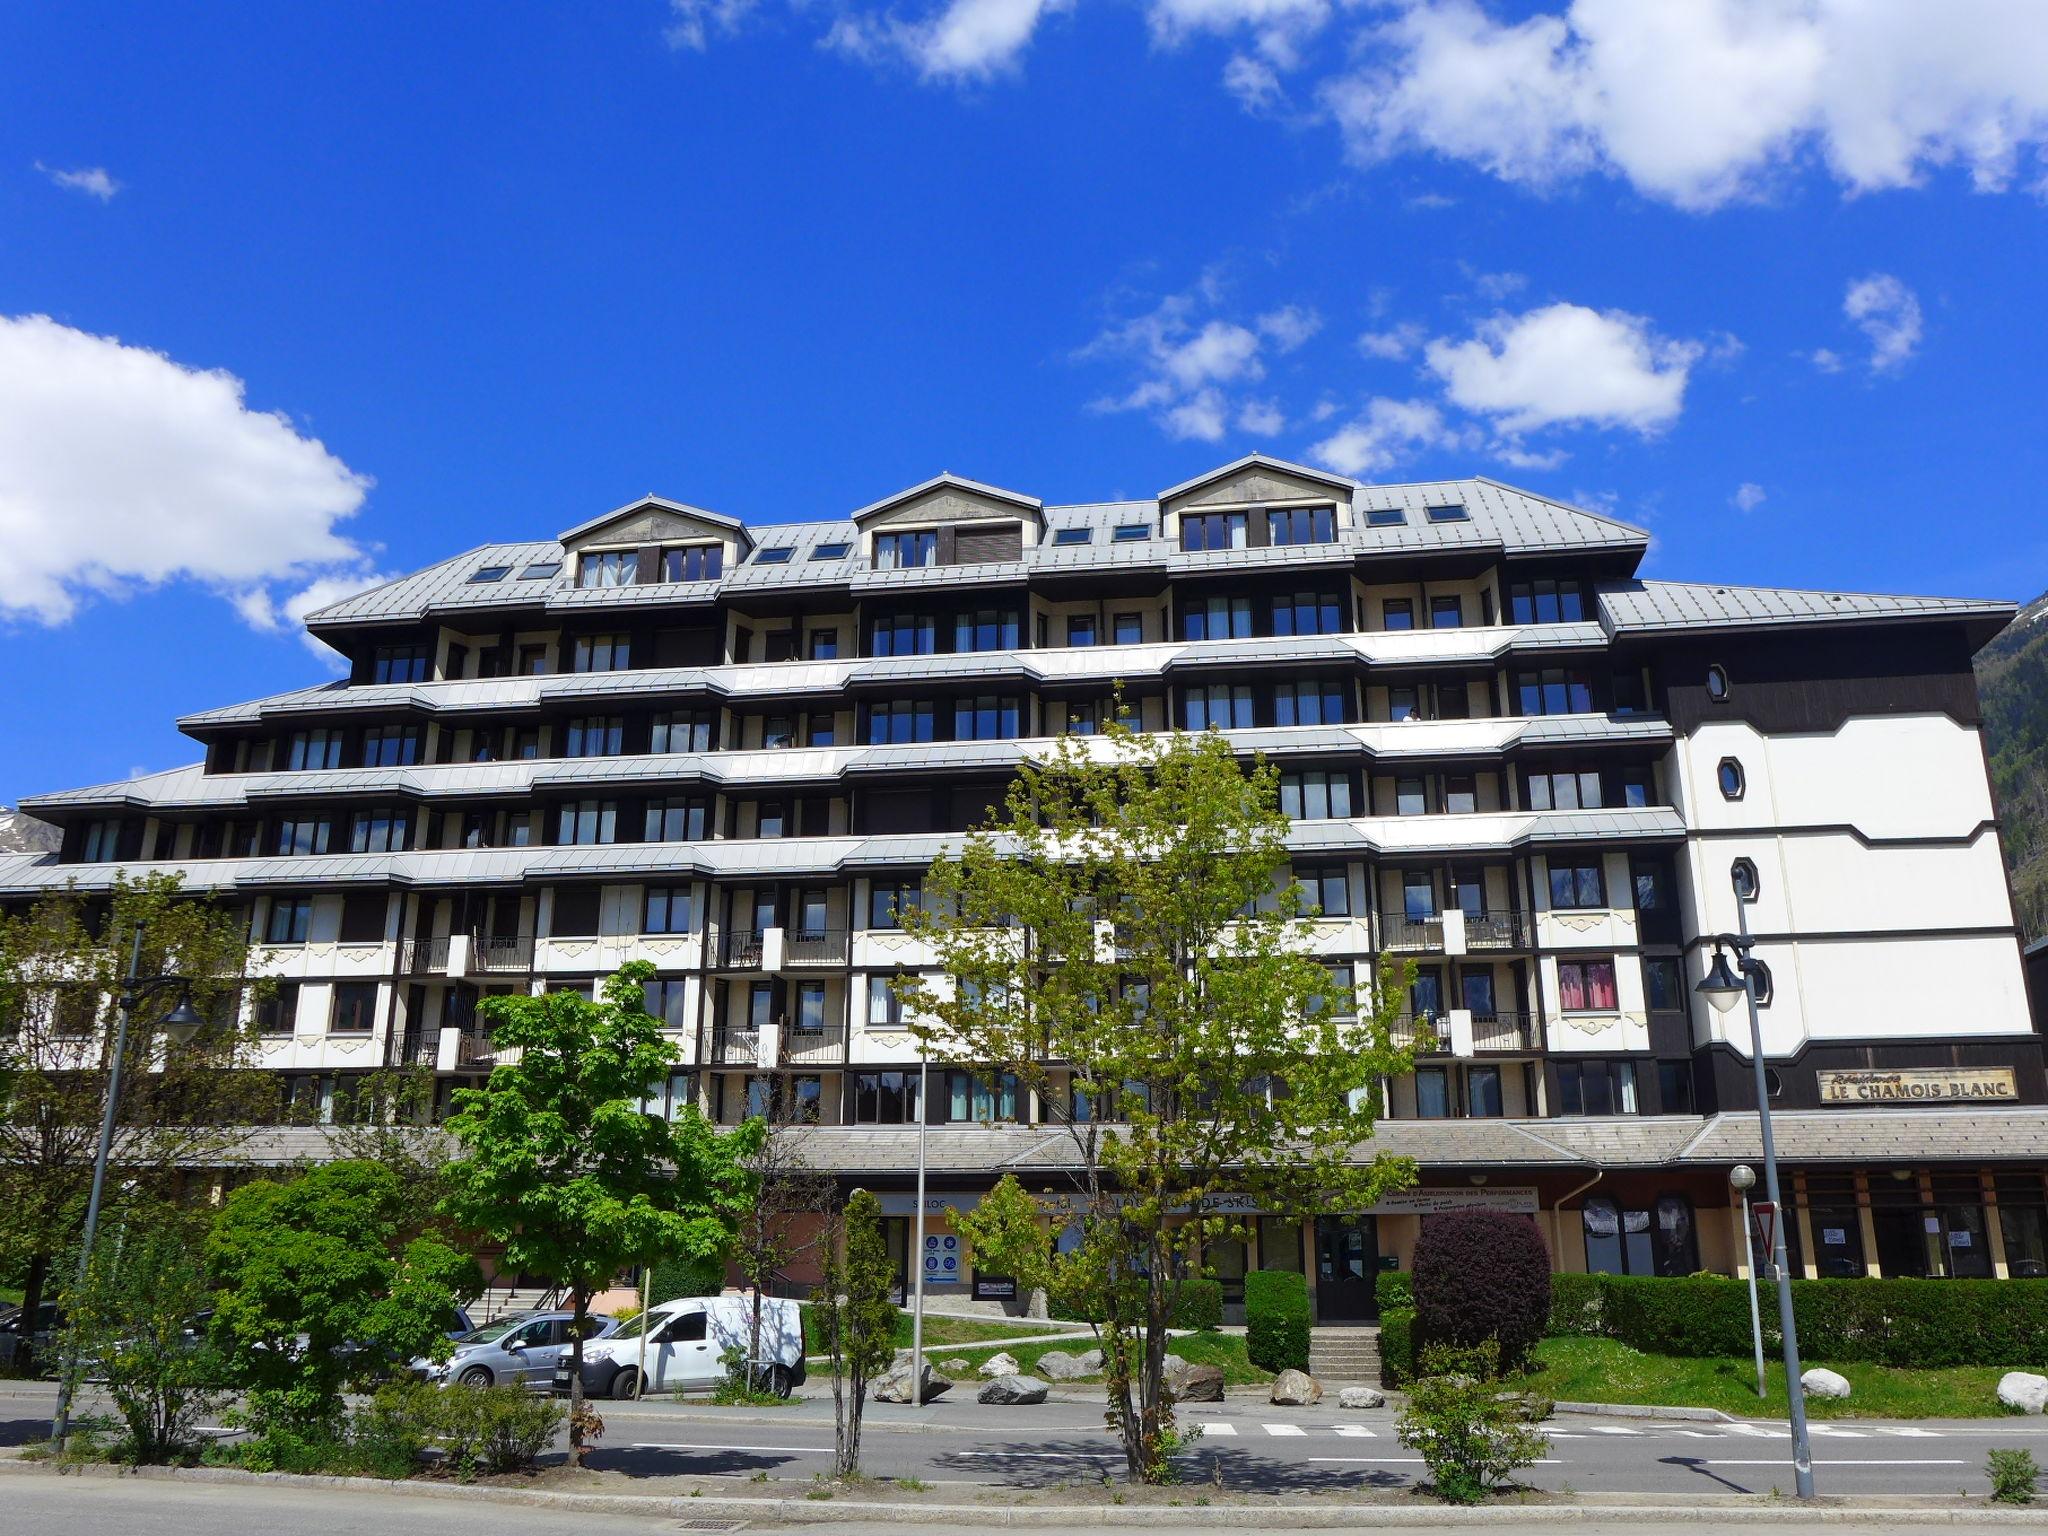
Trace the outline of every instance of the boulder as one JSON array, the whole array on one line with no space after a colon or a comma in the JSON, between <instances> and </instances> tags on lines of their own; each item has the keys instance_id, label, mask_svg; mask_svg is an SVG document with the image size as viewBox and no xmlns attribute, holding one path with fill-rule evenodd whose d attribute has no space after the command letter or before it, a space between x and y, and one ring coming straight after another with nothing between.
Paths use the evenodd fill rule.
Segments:
<instances>
[{"instance_id":1,"label":"boulder","mask_svg":"<svg viewBox=\"0 0 2048 1536\"><path fill-rule=\"evenodd\" d=\"M941 1362L940 1368L948 1373L956 1376L969 1372L972 1368L970 1362L963 1357L953 1357Z\"/></svg>"},{"instance_id":2,"label":"boulder","mask_svg":"<svg viewBox=\"0 0 2048 1536\"><path fill-rule=\"evenodd\" d=\"M1105 1369L1106 1361L1103 1351L1099 1348L1092 1348L1083 1352L1076 1359L1085 1374L1099 1374Z\"/></svg>"},{"instance_id":3,"label":"boulder","mask_svg":"<svg viewBox=\"0 0 2048 1536\"><path fill-rule=\"evenodd\" d=\"M1301 1371L1290 1368L1280 1372L1273 1381L1269 1400L1275 1405L1306 1406L1319 1402L1322 1396L1322 1387L1312 1377Z\"/></svg>"},{"instance_id":4,"label":"boulder","mask_svg":"<svg viewBox=\"0 0 2048 1536\"><path fill-rule=\"evenodd\" d=\"M894 1362L887 1373L873 1387L875 1399L882 1402L907 1404L912 1402L912 1370L910 1350L898 1351ZM950 1389L954 1382L936 1373L927 1359L922 1366L917 1402L928 1403Z\"/></svg>"},{"instance_id":5,"label":"boulder","mask_svg":"<svg viewBox=\"0 0 2048 1536\"><path fill-rule=\"evenodd\" d=\"M990 1381L983 1386L978 1395L978 1401L983 1404L1006 1405L1033 1405L1045 1402L1049 1389L1046 1382L1033 1376L1016 1374L1007 1374Z\"/></svg>"},{"instance_id":6,"label":"boulder","mask_svg":"<svg viewBox=\"0 0 2048 1536\"><path fill-rule=\"evenodd\" d=\"M1357 1410L1382 1408L1386 1402L1385 1394L1376 1388L1364 1386L1348 1386L1340 1389L1337 1396L1337 1403L1340 1408Z\"/></svg>"},{"instance_id":7,"label":"boulder","mask_svg":"<svg viewBox=\"0 0 2048 1536\"><path fill-rule=\"evenodd\" d=\"M1997 1387L1997 1400L2010 1412L2034 1415L2042 1414L2048 1405L2048 1376L2024 1372L2007 1372L2001 1377Z\"/></svg>"},{"instance_id":8,"label":"boulder","mask_svg":"<svg viewBox=\"0 0 2048 1536\"><path fill-rule=\"evenodd\" d=\"M1189 1368L1190 1363L1184 1358L1170 1352L1163 1357L1162 1366L1162 1379L1171 1380L1176 1373L1184 1371Z\"/></svg>"},{"instance_id":9,"label":"boulder","mask_svg":"<svg viewBox=\"0 0 2048 1536\"><path fill-rule=\"evenodd\" d=\"M1083 1357L1060 1350L1047 1350L1039 1356L1034 1368L1036 1374L1053 1381L1073 1380L1100 1372L1100 1355L1093 1366L1086 1364Z\"/></svg>"},{"instance_id":10,"label":"boulder","mask_svg":"<svg viewBox=\"0 0 2048 1536\"><path fill-rule=\"evenodd\" d=\"M1020 1364L1010 1353L1002 1352L983 1362L979 1368L979 1374L990 1379L1019 1374Z\"/></svg>"},{"instance_id":11,"label":"boulder","mask_svg":"<svg viewBox=\"0 0 2048 1536\"><path fill-rule=\"evenodd\" d=\"M1810 1396L1829 1399L1844 1400L1851 1396L1851 1384L1839 1373L1823 1368L1814 1368L1804 1371L1800 1379L1802 1388Z\"/></svg>"},{"instance_id":12,"label":"boulder","mask_svg":"<svg viewBox=\"0 0 2048 1536\"><path fill-rule=\"evenodd\" d=\"M1222 1402L1224 1397L1224 1374L1220 1366L1182 1363L1182 1370L1165 1379L1167 1390L1175 1403Z\"/></svg>"}]
</instances>

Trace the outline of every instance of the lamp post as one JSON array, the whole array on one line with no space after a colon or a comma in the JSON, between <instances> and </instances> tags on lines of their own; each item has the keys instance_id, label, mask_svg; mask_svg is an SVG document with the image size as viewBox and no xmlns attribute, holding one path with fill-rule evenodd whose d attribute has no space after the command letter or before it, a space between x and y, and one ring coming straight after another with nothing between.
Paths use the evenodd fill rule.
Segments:
<instances>
[{"instance_id":1,"label":"lamp post","mask_svg":"<svg viewBox=\"0 0 2048 1536\"><path fill-rule=\"evenodd\" d=\"M1740 1198L1741 1220L1745 1243L1749 1250L1746 1265L1749 1308L1751 1317L1756 1375L1756 1391L1760 1399L1766 1396L1765 1364L1761 1329L1754 1244L1750 1236L1751 1232L1748 1193L1755 1183L1756 1175L1748 1165L1737 1164L1730 1172L1729 1182Z\"/></svg>"},{"instance_id":2,"label":"lamp post","mask_svg":"<svg viewBox=\"0 0 2048 1536\"><path fill-rule=\"evenodd\" d=\"M924 1369L922 1346L925 1283L926 1145L929 1111L927 1096L928 1043L919 1039L917 1158L912 1264L913 1304L911 1362L911 1404L921 1407L923 1403Z\"/></svg>"},{"instance_id":3,"label":"lamp post","mask_svg":"<svg viewBox=\"0 0 2048 1536\"><path fill-rule=\"evenodd\" d=\"M1695 989L1719 1013L1726 1014L1739 999L1747 1002L1755 1091L1757 1097L1766 1194L1774 1214L1771 1261L1776 1281L1785 1364L1796 1493L1802 1500L1814 1497L1812 1462L1785 1245L1785 1227L1770 1112L1763 1044L1751 953L1753 945L1747 922L1748 883L1740 865L1730 871L1738 924L1736 935L1716 935L1714 964ZM1730 968L1726 952L1731 949L1736 953L1736 970Z\"/></svg>"},{"instance_id":4,"label":"lamp post","mask_svg":"<svg viewBox=\"0 0 2048 1536\"><path fill-rule=\"evenodd\" d=\"M123 980L102 1119L81 1242L77 1281L81 1290L87 1282L113 1134L129 1028L135 1009L143 998L172 987L183 989L180 1001L161 1023L166 1037L173 1045L189 1042L205 1020L191 1007L188 980L171 975L147 978L139 976L143 938L142 924L138 921L133 932L127 972ZM79 1363L67 1345L60 1372L58 1401L53 1421L51 1439L54 1450L63 1450Z\"/></svg>"}]
</instances>

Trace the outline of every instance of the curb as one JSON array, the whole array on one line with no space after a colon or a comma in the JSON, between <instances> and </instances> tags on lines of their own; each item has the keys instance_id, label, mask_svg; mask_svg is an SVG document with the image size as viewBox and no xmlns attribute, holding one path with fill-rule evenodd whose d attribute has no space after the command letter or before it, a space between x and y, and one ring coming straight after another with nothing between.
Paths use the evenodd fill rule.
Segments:
<instances>
[{"instance_id":1,"label":"curb","mask_svg":"<svg viewBox=\"0 0 2048 1536\"><path fill-rule=\"evenodd\" d=\"M1629 1418L1726 1423L1748 1422L1720 1410L1701 1407L1659 1407L1630 1404L1609 1404L1559 1401L1553 1403L1553 1412Z\"/></svg>"},{"instance_id":2,"label":"curb","mask_svg":"<svg viewBox=\"0 0 2048 1536\"><path fill-rule=\"evenodd\" d=\"M584 1513L626 1514L666 1519L760 1521L808 1525L977 1523L985 1525L1070 1530L1078 1526L1245 1528L1248 1517L1301 1529L1341 1529L1521 1523L1552 1525L1579 1524L1720 1523L1777 1526L1796 1524L2014 1526L2048 1528L2048 1510L1958 1508L1937 1498L1884 1505L1820 1503L1806 1507L1780 1499L1717 1502L1693 1497L1686 1504L1622 1503L1435 1505L1410 1501L1349 1505L1240 1502L1208 1506L1162 1505L1141 1506L887 1503L772 1497L585 1494L485 1486L277 1473L255 1474L227 1468L118 1468L97 1464L65 1470L0 1458L0 1475L61 1476L341 1490L356 1494L446 1499Z\"/></svg>"}]
</instances>

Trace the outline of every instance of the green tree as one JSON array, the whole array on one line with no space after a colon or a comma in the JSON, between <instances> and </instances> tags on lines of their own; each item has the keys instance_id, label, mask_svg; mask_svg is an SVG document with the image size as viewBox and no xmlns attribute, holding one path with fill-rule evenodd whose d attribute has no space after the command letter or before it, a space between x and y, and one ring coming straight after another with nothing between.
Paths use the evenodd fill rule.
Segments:
<instances>
[{"instance_id":1,"label":"green tree","mask_svg":"<svg viewBox=\"0 0 2048 1536\"><path fill-rule=\"evenodd\" d=\"M342 1389L399 1362L446 1348L445 1330L456 1301L476 1293L480 1282L475 1263L437 1236L406 1236L409 1202L396 1174L375 1162L337 1162L317 1166L287 1182L260 1179L232 1192L215 1221L205 1248L217 1288L212 1336L226 1354L230 1379L247 1393L248 1417L260 1437L335 1438L340 1432Z\"/></svg>"},{"instance_id":2,"label":"green tree","mask_svg":"<svg viewBox=\"0 0 2048 1536\"><path fill-rule=\"evenodd\" d=\"M133 1211L119 1224L102 1231L84 1281L64 1291L71 1355L105 1384L129 1430L129 1455L137 1464L180 1460L194 1450L193 1431L199 1419L223 1399L223 1362L209 1339L193 1331L195 1314L212 1304L212 1286L201 1255L206 1221L190 1212L162 1206L152 1211Z\"/></svg>"},{"instance_id":3,"label":"green tree","mask_svg":"<svg viewBox=\"0 0 2048 1536\"><path fill-rule=\"evenodd\" d=\"M424 1066L399 1066L367 1073L355 1086L348 1105L349 1113L324 1130L331 1159L382 1163L398 1177L408 1207L404 1220L409 1233L443 1230L448 1225L439 1208L447 1193L446 1168L454 1153L448 1138L434 1120L435 1072Z\"/></svg>"},{"instance_id":4,"label":"green tree","mask_svg":"<svg viewBox=\"0 0 2048 1536\"><path fill-rule=\"evenodd\" d=\"M869 1382L887 1370L895 1357L895 1329L899 1313L891 1298L896 1271L888 1253L879 1199L872 1193L861 1189L850 1196L825 1256L824 1275L815 1299L821 1341L832 1363L835 1416L835 1475L842 1477L858 1476L862 1421ZM922 1361L911 1361L913 1395L922 1393Z\"/></svg>"},{"instance_id":5,"label":"green tree","mask_svg":"<svg viewBox=\"0 0 2048 1536\"><path fill-rule=\"evenodd\" d=\"M1050 1296L1055 1274L1046 1208L1025 1190L1014 1174L1005 1174L973 1210L949 1209L950 1224L966 1245L977 1274L1001 1275L1014 1281L1018 1301L1027 1303L1034 1291L1045 1291L1056 1303L1071 1304L1067 1298Z\"/></svg>"},{"instance_id":6,"label":"green tree","mask_svg":"<svg viewBox=\"0 0 2048 1536\"><path fill-rule=\"evenodd\" d=\"M642 1110L643 1098L675 1065L675 1051L645 1007L643 987L657 972L648 962L630 962L604 983L600 1002L569 992L488 998L480 1009L499 1060L485 1087L458 1092L447 1128L464 1150L448 1167L444 1212L460 1225L501 1242L507 1268L545 1278L567 1291L573 1314L569 1459L581 1466L590 1422L583 1402L583 1345L590 1299L627 1267L675 1258L723 1259L756 1185L744 1162L763 1140L758 1120L722 1135L693 1108L670 1121Z\"/></svg>"},{"instance_id":7,"label":"green tree","mask_svg":"<svg viewBox=\"0 0 2048 1536\"><path fill-rule=\"evenodd\" d=\"M765 1389L774 1377L760 1365L764 1295L769 1287L785 1279L790 1269L813 1255L826 1235L827 1217L837 1199L837 1180L809 1163L800 1140L805 1121L795 1117L793 1095L779 1090L772 1098L762 1140L748 1161L755 1188L754 1199L741 1211L732 1248L733 1263L750 1295L749 1337L745 1356L751 1368L748 1385Z\"/></svg>"},{"instance_id":8,"label":"green tree","mask_svg":"<svg viewBox=\"0 0 2048 1536\"><path fill-rule=\"evenodd\" d=\"M1264 762L1246 769L1220 735L1149 737L1114 726L1103 738L1066 738L1021 770L1001 813L930 870L923 904L904 914L904 925L932 945L951 985L900 984L932 1054L1015 1076L1070 1138L1076 1175L1055 1221L1077 1237L1055 1263L1054 1290L1098 1296L1111 1417L1134 1478L1162 1480L1176 1436L1162 1368L1181 1277L1200 1270L1203 1244L1241 1236L1244 1206L1300 1215L1368 1208L1385 1189L1413 1180L1412 1163L1362 1151L1375 1126L1381 1081L1413 1066L1391 1033L1413 973L1385 964L1362 996L1349 996L1314 954L1313 906L1289 872L1288 819L1277 806L1277 772Z\"/></svg>"},{"instance_id":9,"label":"green tree","mask_svg":"<svg viewBox=\"0 0 2048 1536\"><path fill-rule=\"evenodd\" d=\"M252 1032L239 1016L241 995L251 986L245 915L182 893L178 878L154 874L138 882L120 875L108 894L53 893L14 916L0 916L0 1268L20 1276L27 1308L36 1308L47 1295L54 1256L73 1249L83 1219L110 1077L119 996L138 927L142 935L138 975L188 977L193 1006L210 1021L188 1044L167 1046L160 1025L181 998L177 987L158 988L140 996L130 1026L116 1113L117 1136L106 1187L103 1231L119 1223L125 1205L144 1207L174 1198L190 1171L231 1162L238 1142L275 1107L275 1082L248 1070Z\"/></svg>"}]
</instances>

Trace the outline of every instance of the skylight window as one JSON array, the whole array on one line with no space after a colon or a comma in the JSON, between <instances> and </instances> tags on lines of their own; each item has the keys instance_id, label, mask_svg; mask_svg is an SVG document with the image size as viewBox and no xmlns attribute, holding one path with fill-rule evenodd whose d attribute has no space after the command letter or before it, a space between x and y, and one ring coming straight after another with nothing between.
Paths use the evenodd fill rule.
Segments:
<instances>
[{"instance_id":1,"label":"skylight window","mask_svg":"<svg viewBox=\"0 0 2048 1536\"><path fill-rule=\"evenodd\" d=\"M792 546L773 546L759 549L754 556L754 564L782 564L790 562L794 551Z\"/></svg>"},{"instance_id":2,"label":"skylight window","mask_svg":"<svg viewBox=\"0 0 2048 1536\"><path fill-rule=\"evenodd\" d=\"M507 565L489 565L478 568L469 575L468 581L473 584L493 583L503 580L508 574L511 568Z\"/></svg>"},{"instance_id":3,"label":"skylight window","mask_svg":"<svg viewBox=\"0 0 2048 1536\"><path fill-rule=\"evenodd\" d=\"M851 548L849 542L837 541L816 545L810 558L820 560L846 558Z\"/></svg>"},{"instance_id":4,"label":"skylight window","mask_svg":"<svg viewBox=\"0 0 2048 1536\"><path fill-rule=\"evenodd\" d=\"M1119 525L1114 529L1113 538L1115 542L1130 542L1150 538L1151 528L1149 524L1138 523Z\"/></svg>"},{"instance_id":5,"label":"skylight window","mask_svg":"<svg viewBox=\"0 0 2048 1536\"><path fill-rule=\"evenodd\" d=\"M1468 512L1462 504L1430 505L1426 510L1428 520L1433 523L1448 523L1468 520Z\"/></svg>"},{"instance_id":6,"label":"skylight window","mask_svg":"<svg viewBox=\"0 0 2048 1536\"><path fill-rule=\"evenodd\" d=\"M1052 542L1057 546L1085 545L1091 543L1093 532L1092 528L1084 526L1071 526L1055 529Z\"/></svg>"},{"instance_id":7,"label":"skylight window","mask_svg":"<svg viewBox=\"0 0 2048 1536\"><path fill-rule=\"evenodd\" d=\"M558 560L545 560L528 564L519 574L518 580L534 580L551 578L559 574L562 568L562 562Z\"/></svg>"},{"instance_id":8,"label":"skylight window","mask_svg":"<svg viewBox=\"0 0 2048 1536\"><path fill-rule=\"evenodd\" d=\"M1405 524L1405 509L1398 507L1369 508L1366 515L1367 526L1372 527L1401 526Z\"/></svg>"}]
</instances>

